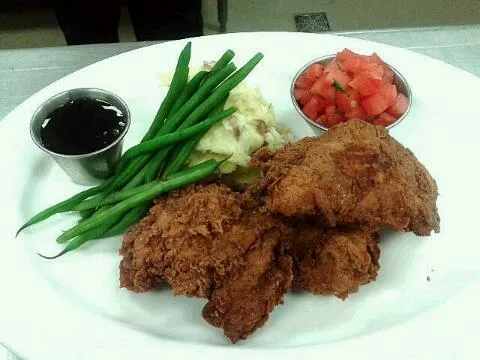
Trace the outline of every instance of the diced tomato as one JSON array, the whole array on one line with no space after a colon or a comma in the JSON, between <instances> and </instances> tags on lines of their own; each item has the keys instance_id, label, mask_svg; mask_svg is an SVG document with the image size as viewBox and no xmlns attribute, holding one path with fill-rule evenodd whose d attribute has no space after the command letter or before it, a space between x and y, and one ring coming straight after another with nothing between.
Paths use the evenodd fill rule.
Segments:
<instances>
[{"instance_id":1,"label":"diced tomato","mask_svg":"<svg viewBox=\"0 0 480 360\"><path fill-rule=\"evenodd\" d=\"M355 73L359 71L363 62L362 58L357 57L353 57L351 58L345 59L342 64L344 70L351 74Z\"/></svg>"},{"instance_id":2,"label":"diced tomato","mask_svg":"<svg viewBox=\"0 0 480 360\"><path fill-rule=\"evenodd\" d=\"M397 118L405 112L408 106L408 101L405 95L399 94L394 82L394 74L387 64L375 53L369 56L357 54L348 49L344 49L338 53L334 59L324 66L320 64L315 64L309 67L304 75L300 76L295 85L294 96L307 116L318 123L328 127L353 118L365 120L378 125L387 126L394 122ZM336 81L341 85L342 91L332 84Z\"/></svg>"},{"instance_id":3,"label":"diced tomato","mask_svg":"<svg viewBox=\"0 0 480 360\"><path fill-rule=\"evenodd\" d=\"M408 100L404 94L399 93L396 100L394 104L388 108L387 113L391 115L396 118L400 117L406 110L408 107Z\"/></svg>"},{"instance_id":4,"label":"diced tomato","mask_svg":"<svg viewBox=\"0 0 480 360\"><path fill-rule=\"evenodd\" d=\"M314 80L318 79L323 73L324 69L323 65L322 65L318 63L312 65L307 69L306 74L306 76Z\"/></svg>"},{"instance_id":5,"label":"diced tomato","mask_svg":"<svg viewBox=\"0 0 480 360\"><path fill-rule=\"evenodd\" d=\"M326 76L327 83L332 84L336 81L345 89L348 85L351 80L352 80L345 72L338 70L337 71L331 72Z\"/></svg>"},{"instance_id":6,"label":"diced tomato","mask_svg":"<svg viewBox=\"0 0 480 360\"><path fill-rule=\"evenodd\" d=\"M376 125L380 125L386 127L392 124L396 121L396 118L385 112L383 112L381 113L373 119L372 123Z\"/></svg>"},{"instance_id":7,"label":"diced tomato","mask_svg":"<svg viewBox=\"0 0 480 360\"><path fill-rule=\"evenodd\" d=\"M324 114L320 116L314 121L317 123L324 126L327 126L327 119L325 114Z\"/></svg>"},{"instance_id":8,"label":"diced tomato","mask_svg":"<svg viewBox=\"0 0 480 360\"><path fill-rule=\"evenodd\" d=\"M384 97L388 104L388 106L392 106L396 102L397 96L397 90L395 85L391 84L392 85L383 85L378 92L380 95Z\"/></svg>"},{"instance_id":9,"label":"diced tomato","mask_svg":"<svg viewBox=\"0 0 480 360\"><path fill-rule=\"evenodd\" d=\"M349 94L341 92L337 92L336 97L336 104L338 109L344 113L347 113L352 111L356 108L360 106L360 105L357 100L353 99Z\"/></svg>"},{"instance_id":10,"label":"diced tomato","mask_svg":"<svg viewBox=\"0 0 480 360\"><path fill-rule=\"evenodd\" d=\"M330 61L327 65L324 70L325 73L330 73L334 72L341 71L335 58L334 59Z\"/></svg>"},{"instance_id":11,"label":"diced tomato","mask_svg":"<svg viewBox=\"0 0 480 360\"><path fill-rule=\"evenodd\" d=\"M353 79L349 84L351 87L357 89L361 95L366 96L372 95L376 93L380 89L383 84L382 79L371 75L370 73L365 72L361 72L353 78Z\"/></svg>"},{"instance_id":12,"label":"diced tomato","mask_svg":"<svg viewBox=\"0 0 480 360\"><path fill-rule=\"evenodd\" d=\"M367 61L373 63L379 64L382 65L384 64L383 60L375 53L374 53L371 55L366 57Z\"/></svg>"},{"instance_id":13,"label":"diced tomato","mask_svg":"<svg viewBox=\"0 0 480 360\"><path fill-rule=\"evenodd\" d=\"M306 96L309 92L308 90L299 88L295 88L294 91L294 96L297 101L300 102L302 98Z\"/></svg>"},{"instance_id":14,"label":"diced tomato","mask_svg":"<svg viewBox=\"0 0 480 360\"><path fill-rule=\"evenodd\" d=\"M329 84L325 83L321 78L315 84L312 88L311 91L312 93L320 96L326 100L327 100L327 103L332 104L334 103L335 92L335 88Z\"/></svg>"},{"instance_id":15,"label":"diced tomato","mask_svg":"<svg viewBox=\"0 0 480 360\"><path fill-rule=\"evenodd\" d=\"M319 115L319 102L317 97L313 97L303 106L302 110L307 117L313 120L317 119Z\"/></svg>"},{"instance_id":16,"label":"diced tomato","mask_svg":"<svg viewBox=\"0 0 480 360\"><path fill-rule=\"evenodd\" d=\"M341 114L335 114L333 115L327 116L327 120L326 121L328 125L326 126L330 127L334 126L346 121L347 119Z\"/></svg>"},{"instance_id":17,"label":"diced tomato","mask_svg":"<svg viewBox=\"0 0 480 360\"><path fill-rule=\"evenodd\" d=\"M346 87L345 90L345 91L349 96L350 98L355 100L358 101L360 100L360 93L355 89L350 87Z\"/></svg>"},{"instance_id":18,"label":"diced tomato","mask_svg":"<svg viewBox=\"0 0 480 360\"><path fill-rule=\"evenodd\" d=\"M329 106L325 109L326 121L325 119L326 123L325 125L329 127L332 126L336 125L342 122L346 121L346 119L343 114L339 113L335 107L336 106Z\"/></svg>"},{"instance_id":19,"label":"diced tomato","mask_svg":"<svg viewBox=\"0 0 480 360\"><path fill-rule=\"evenodd\" d=\"M337 110L335 106L334 105L330 105L325 108L325 113L328 117L328 115L333 115L337 113Z\"/></svg>"},{"instance_id":20,"label":"diced tomato","mask_svg":"<svg viewBox=\"0 0 480 360\"><path fill-rule=\"evenodd\" d=\"M327 105L327 101L321 97L317 96L315 96L317 99L317 108L319 112L319 114L324 113L325 109Z\"/></svg>"},{"instance_id":21,"label":"diced tomato","mask_svg":"<svg viewBox=\"0 0 480 360\"><path fill-rule=\"evenodd\" d=\"M326 97L322 97L325 103L325 107L330 106L335 106L335 89L331 88L333 89L333 93L331 93L328 91L326 91Z\"/></svg>"},{"instance_id":22,"label":"diced tomato","mask_svg":"<svg viewBox=\"0 0 480 360\"><path fill-rule=\"evenodd\" d=\"M314 95L306 89L302 89L296 88L294 90L294 95L297 102L303 105L307 103L311 98Z\"/></svg>"},{"instance_id":23,"label":"diced tomato","mask_svg":"<svg viewBox=\"0 0 480 360\"><path fill-rule=\"evenodd\" d=\"M383 79L386 84L392 84L394 79L394 75L393 71L392 71L386 66L384 66L384 75Z\"/></svg>"},{"instance_id":24,"label":"diced tomato","mask_svg":"<svg viewBox=\"0 0 480 360\"><path fill-rule=\"evenodd\" d=\"M349 111L352 107L352 104L350 103L350 99L348 95L347 94L342 92L338 92L335 97L335 103L337 107L341 112L345 112Z\"/></svg>"},{"instance_id":25,"label":"diced tomato","mask_svg":"<svg viewBox=\"0 0 480 360\"><path fill-rule=\"evenodd\" d=\"M363 67L362 71L372 77L377 78L383 78L384 76L385 71L383 66L373 63L368 63Z\"/></svg>"},{"instance_id":26,"label":"diced tomato","mask_svg":"<svg viewBox=\"0 0 480 360\"><path fill-rule=\"evenodd\" d=\"M384 97L380 94L379 93L375 93L361 101L362 106L368 116L372 116L377 115L385 111L389 106L387 102Z\"/></svg>"},{"instance_id":27,"label":"diced tomato","mask_svg":"<svg viewBox=\"0 0 480 360\"><path fill-rule=\"evenodd\" d=\"M365 120L367 119L367 115L363 109L361 106L354 108L350 111L344 114L346 119L356 119Z\"/></svg>"},{"instance_id":28,"label":"diced tomato","mask_svg":"<svg viewBox=\"0 0 480 360\"><path fill-rule=\"evenodd\" d=\"M330 87L330 83L329 85L326 81L326 74L324 74L314 83L310 89L310 92L317 95L321 93L325 87Z\"/></svg>"},{"instance_id":29,"label":"diced tomato","mask_svg":"<svg viewBox=\"0 0 480 360\"><path fill-rule=\"evenodd\" d=\"M315 106L315 107L320 115L321 114L325 111L325 107L327 106L325 99L324 99L320 96L312 94L310 94L311 97L309 101L307 102L311 103L310 106Z\"/></svg>"},{"instance_id":30,"label":"diced tomato","mask_svg":"<svg viewBox=\"0 0 480 360\"><path fill-rule=\"evenodd\" d=\"M379 78L383 77L384 72L383 67L377 64L369 62L363 60L359 65L357 70L356 73L365 72L372 75L373 77L377 77Z\"/></svg>"},{"instance_id":31,"label":"diced tomato","mask_svg":"<svg viewBox=\"0 0 480 360\"><path fill-rule=\"evenodd\" d=\"M295 87L303 89L306 89L311 87L315 81L305 75L303 75L299 77L295 83Z\"/></svg>"},{"instance_id":32,"label":"diced tomato","mask_svg":"<svg viewBox=\"0 0 480 360\"><path fill-rule=\"evenodd\" d=\"M350 50L346 48L339 52L338 52L336 56L337 60L342 61L342 62L351 58L355 57L359 57L359 55Z\"/></svg>"},{"instance_id":33,"label":"diced tomato","mask_svg":"<svg viewBox=\"0 0 480 360\"><path fill-rule=\"evenodd\" d=\"M326 117L322 120L324 125L328 127L330 127L338 124L346 120L343 114L339 113L334 105L326 107L325 111L325 115Z\"/></svg>"}]
</instances>

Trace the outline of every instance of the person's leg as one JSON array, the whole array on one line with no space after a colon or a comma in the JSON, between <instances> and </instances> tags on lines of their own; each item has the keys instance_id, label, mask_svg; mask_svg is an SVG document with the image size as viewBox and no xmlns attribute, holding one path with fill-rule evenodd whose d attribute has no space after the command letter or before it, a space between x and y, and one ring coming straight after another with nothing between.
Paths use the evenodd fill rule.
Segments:
<instances>
[{"instance_id":1,"label":"person's leg","mask_svg":"<svg viewBox=\"0 0 480 360\"><path fill-rule=\"evenodd\" d=\"M128 0L127 4L137 40L141 41L156 40L170 40L203 35L203 24L201 12L201 0Z\"/></svg>"},{"instance_id":2,"label":"person's leg","mask_svg":"<svg viewBox=\"0 0 480 360\"><path fill-rule=\"evenodd\" d=\"M120 14L120 8L118 0L54 0L54 9L58 23L64 34L67 44L72 45L95 43L101 43L118 42L118 25Z\"/></svg>"}]
</instances>

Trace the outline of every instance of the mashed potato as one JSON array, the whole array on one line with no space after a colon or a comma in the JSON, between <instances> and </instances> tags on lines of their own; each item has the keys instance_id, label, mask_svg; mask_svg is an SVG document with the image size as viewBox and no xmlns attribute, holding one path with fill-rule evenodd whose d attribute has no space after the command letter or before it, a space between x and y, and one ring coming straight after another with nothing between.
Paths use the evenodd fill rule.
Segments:
<instances>
[{"instance_id":1,"label":"mashed potato","mask_svg":"<svg viewBox=\"0 0 480 360\"><path fill-rule=\"evenodd\" d=\"M249 87L245 83L241 83L231 91L224 108L233 106L238 109L234 114L215 125L205 134L188 160L188 165L192 166L209 159L222 160L230 156L220 167L220 171L225 174L230 174L239 182L247 182L257 175L257 171L249 168L251 155L263 145L271 149L278 149L290 139L287 131L278 127L276 122L272 104L265 100L258 89ZM206 63L201 70L211 68L212 63ZM192 72L190 78L197 72ZM172 78L163 80L169 82Z\"/></svg>"},{"instance_id":2,"label":"mashed potato","mask_svg":"<svg viewBox=\"0 0 480 360\"><path fill-rule=\"evenodd\" d=\"M194 165L209 159L223 160L228 156L231 157L220 166L221 173L232 173L237 170L239 175L245 173L245 169L249 166L252 154L262 146L266 146L272 149L278 149L287 141L277 128L272 105L265 100L258 89L253 89L242 83L232 90L224 108L233 106L238 109L235 113L212 127L200 141L189 159L189 166Z\"/></svg>"}]
</instances>

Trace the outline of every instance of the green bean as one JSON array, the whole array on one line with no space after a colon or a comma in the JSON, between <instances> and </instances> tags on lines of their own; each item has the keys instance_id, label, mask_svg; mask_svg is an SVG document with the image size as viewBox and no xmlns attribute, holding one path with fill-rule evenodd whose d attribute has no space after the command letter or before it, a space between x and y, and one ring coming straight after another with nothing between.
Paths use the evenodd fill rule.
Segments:
<instances>
[{"instance_id":1,"label":"green bean","mask_svg":"<svg viewBox=\"0 0 480 360\"><path fill-rule=\"evenodd\" d=\"M169 180L184 176L189 174L190 172L208 168L218 163L216 160L211 159L202 162L193 166L189 168L172 174L168 176L166 180Z\"/></svg>"},{"instance_id":2,"label":"green bean","mask_svg":"<svg viewBox=\"0 0 480 360\"><path fill-rule=\"evenodd\" d=\"M224 110L224 108L229 96L230 96L230 92L223 97L223 98L218 104L212 111L209 115L210 116L220 112Z\"/></svg>"},{"instance_id":3,"label":"green bean","mask_svg":"<svg viewBox=\"0 0 480 360\"><path fill-rule=\"evenodd\" d=\"M55 259L65 254L78 248L87 242L91 240L121 235L130 227L143 218L152 203L148 202L133 208L123 215L123 217L118 221L110 221L84 233L72 239L62 251L56 255L51 257L40 254L38 255L46 259Z\"/></svg>"},{"instance_id":4,"label":"green bean","mask_svg":"<svg viewBox=\"0 0 480 360\"><path fill-rule=\"evenodd\" d=\"M88 235L83 237L79 236L75 238L75 239L68 243L66 247L59 253L53 256L47 256L40 253L36 253L42 258L52 260L58 258L63 255L67 253L76 249L88 241ZM98 232L99 230L98 228L91 231L94 232L92 231Z\"/></svg>"},{"instance_id":5,"label":"green bean","mask_svg":"<svg viewBox=\"0 0 480 360\"><path fill-rule=\"evenodd\" d=\"M216 114L215 114L198 124L183 130L163 135L139 144L127 150L123 156L125 160L129 160L143 154L148 153L166 146L179 142L206 131L213 125L234 113L236 109L232 107L224 111Z\"/></svg>"},{"instance_id":6,"label":"green bean","mask_svg":"<svg viewBox=\"0 0 480 360\"><path fill-rule=\"evenodd\" d=\"M102 193L104 197L116 190L122 187L126 184L148 163L152 156L152 154L146 154L148 155L141 156L136 159L128 164L126 169L119 174L115 176L113 183Z\"/></svg>"},{"instance_id":7,"label":"green bean","mask_svg":"<svg viewBox=\"0 0 480 360\"><path fill-rule=\"evenodd\" d=\"M171 118L167 119L165 126L160 129L156 136L163 135L175 131L184 121L205 99L209 97L210 93L214 89L232 73L236 70L235 64L231 63L213 75L202 84L198 90Z\"/></svg>"},{"instance_id":8,"label":"green bean","mask_svg":"<svg viewBox=\"0 0 480 360\"><path fill-rule=\"evenodd\" d=\"M154 137L162 129L165 124L165 120L167 115L185 87L188 81L189 62L191 55L191 42L188 42L180 54L172 81L167 94L160 107L149 129L142 139L142 142L149 140ZM117 171L114 182L106 191L107 194L125 185L148 161L150 157L142 157L126 165L126 162L121 162L117 167Z\"/></svg>"},{"instance_id":9,"label":"green bean","mask_svg":"<svg viewBox=\"0 0 480 360\"><path fill-rule=\"evenodd\" d=\"M183 167L198 144L206 132L204 132L190 139L186 142L176 151L172 157L172 161L169 162L162 174L162 177L165 178L171 174L178 171Z\"/></svg>"},{"instance_id":10,"label":"green bean","mask_svg":"<svg viewBox=\"0 0 480 360\"><path fill-rule=\"evenodd\" d=\"M196 108L209 96L210 92L214 89L232 73L236 68L234 64L230 63L207 79L200 87L196 93L170 118L166 120L163 127L160 128L156 135L159 136L170 133L176 130L189 115ZM163 164L172 146L161 151L152 158L146 155L137 159L127 166L127 167L116 179L110 188L105 193L110 193L125 185L149 162L145 177L147 182L156 178L159 169Z\"/></svg>"},{"instance_id":11,"label":"green bean","mask_svg":"<svg viewBox=\"0 0 480 360\"><path fill-rule=\"evenodd\" d=\"M188 81L189 63L191 56L191 42L188 42L187 44L181 52L179 57L174 75L167 94L160 107L149 129L143 138L142 141L150 140L157 133L164 123L164 121L170 111L176 100L180 96Z\"/></svg>"},{"instance_id":12,"label":"green bean","mask_svg":"<svg viewBox=\"0 0 480 360\"><path fill-rule=\"evenodd\" d=\"M146 170L148 167L149 163L147 162L140 171L138 171L136 175L126 184L123 187L123 189L127 189L131 188L136 187L144 183L145 178L145 174Z\"/></svg>"},{"instance_id":13,"label":"green bean","mask_svg":"<svg viewBox=\"0 0 480 360\"><path fill-rule=\"evenodd\" d=\"M226 100L230 91L242 81L254 68L261 60L264 54L258 53L253 57L241 68L216 88L212 94L196 109L192 112L188 118L181 124L177 130L180 131L185 127L191 126L200 118L210 111L215 110L215 106L217 106ZM179 152L173 161L165 168L164 173L166 175L181 168L200 139L196 138L189 141L185 148L184 152ZM156 166L150 164L147 170L147 178L152 178L154 172L156 172L155 177L159 171L154 167Z\"/></svg>"},{"instance_id":14,"label":"green bean","mask_svg":"<svg viewBox=\"0 0 480 360\"><path fill-rule=\"evenodd\" d=\"M174 131L181 123L210 93L214 89L232 73L236 68L234 64L226 64L222 67L223 63L228 59L233 57L234 53L230 50L225 53L217 63L221 63L217 66L214 66L215 74L210 73L207 80L203 83L195 94L174 114L165 121L169 125L161 128L156 135L160 136ZM123 186L133 179L134 187L140 183L142 178L153 179L155 178L162 161L168 156L169 149L158 154L155 159L151 159L145 156L136 160L138 163L132 166L116 182L112 187L113 191L118 188ZM139 173L141 170L149 161L159 165L152 166L156 171L151 170L150 173L155 175L145 176Z\"/></svg>"},{"instance_id":15,"label":"green bean","mask_svg":"<svg viewBox=\"0 0 480 360\"><path fill-rule=\"evenodd\" d=\"M163 149L156 154L149 163L146 169L145 174L145 181L152 181L157 178L159 173L164 166L167 159L169 155L171 155L174 148L173 144L170 146Z\"/></svg>"},{"instance_id":16,"label":"green bean","mask_svg":"<svg viewBox=\"0 0 480 360\"><path fill-rule=\"evenodd\" d=\"M261 60L263 57L263 53L257 53L241 68L217 87L209 97L204 101L178 126L177 130L181 130L185 128L193 125L200 121L204 116L214 109L216 105L222 101L222 99L249 74ZM146 170L145 180L150 181L154 179L158 176L160 168L164 165L163 162L165 160L172 148L171 147L163 150L153 157ZM223 68L219 73L228 68L230 64ZM215 75L213 73L212 79Z\"/></svg>"},{"instance_id":17,"label":"green bean","mask_svg":"<svg viewBox=\"0 0 480 360\"><path fill-rule=\"evenodd\" d=\"M178 126L178 130L191 126L198 122L201 118L214 109L217 104L236 86L248 75L263 58L263 53L257 53L241 68L217 87L209 97L204 101ZM171 148L168 148L161 151L151 159L146 170L145 178L148 180L156 178L161 167ZM221 70L218 74L225 70L232 64L228 64L225 68ZM217 74L213 74L212 78ZM200 91L202 89L203 85L199 90Z\"/></svg>"},{"instance_id":18,"label":"green bean","mask_svg":"<svg viewBox=\"0 0 480 360\"><path fill-rule=\"evenodd\" d=\"M152 202L147 202L146 204L140 205L133 208L126 213L119 222L116 223L111 229L104 233L102 237L107 237L116 236L121 234L125 232L129 228L143 218L150 207Z\"/></svg>"},{"instance_id":19,"label":"green bean","mask_svg":"<svg viewBox=\"0 0 480 360\"><path fill-rule=\"evenodd\" d=\"M198 89L203 81L210 72L204 71L200 71L191 79L180 95L179 95L166 118L172 117L174 113L176 113L185 103Z\"/></svg>"},{"instance_id":20,"label":"green bean","mask_svg":"<svg viewBox=\"0 0 480 360\"><path fill-rule=\"evenodd\" d=\"M97 208L99 206L103 206L116 203L124 200L130 197L147 190L156 184L155 182L151 182L133 188L125 189L115 192L110 194L104 198L100 197L95 197L84 201L80 203L75 206L74 210L79 211L84 211Z\"/></svg>"},{"instance_id":21,"label":"green bean","mask_svg":"<svg viewBox=\"0 0 480 360\"><path fill-rule=\"evenodd\" d=\"M149 164L147 163L142 170L141 170L122 188L124 189L128 189L136 187L140 185L145 182L150 182L145 179L145 175L146 169L147 169ZM154 179L150 180L153 181Z\"/></svg>"},{"instance_id":22,"label":"green bean","mask_svg":"<svg viewBox=\"0 0 480 360\"><path fill-rule=\"evenodd\" d=\"M145 191L120 202L104 211L100 213L95 214L81 223L66 231L56 239L58 243L63 243L79 235L97 227L109 220L113 218L118 219L119 216L134 207L151 200L164 193L183 186L191 184L215 173L215 172L220 163L216 163L211 166L193 170L183 176L164 181L159 181L156 185Z\"/></svg>"},{"instance_id":23,"label":"green bean","mask_svg":"<svg viewBox=\"0 0 480 360\"><path fill-rule=\"evenodd\" d=\"M110 207L112 206L110 204L104 205L101 203L95 207L88 209L83 210L86 211L92 210L92 214L90 216L79 219L77 223L81 223L83 222L95 214L97 214L104 211ZM89 200L83 200L85 201L89 201L92 199L87 199ZM101 197L97 197L97 199L101 199Z\"/></svg>"},{"instance_id":24,"label":"green bean","mask_svg":"<svg viewBox=\"0 0 480 360\"><path fill-rule=\"evenodd\" d=\"M80 210L79 213L80 217L83 219L91 217L95 211L92 209L88 209L84 210ZM82 202L88 201L90 200L85 200ZM82 203L81 201L80 205Z\"/></svg>"},{"instance_id":25,"label":"green bean","mask_svg":"<svg viewBox=\"0 0 480 360\"><path fill-rule=\"evenodd\" d=\"M73 210L73 207L79 203L83 200L95 195L105 190L112 182L112 177L100 185L94 187L81 192L73 196L68 199L54 205L40 212L34 216L21 226L19 230L17 231L16 236L24 229L32 225L42 221L56 214Z\"/></svg>"},{"instance_id":26,"label":"green bean","mask_svg":"<svg viewBox=\"0 0 480 360\"><path fill-rule=\"evenodd\" d=\"M137 176L137 179L144 175L137 175L148 162L148 166L144 169L145 173L144 177L146 182L153 181L156 177L160 168L161 168L170 151L174 147L170 147L163 149L153 156L149 155L144 155L133 161L128 166L115 180L111 187L104 192L107 194L115 190L126 185L131 179ZM181 123L193 108L207 96L209 91L216 86L231 73L235 70L235 65L229 64L209 79L203 84L198 91L171 119L167 119L165 124L156 135L159 136L173 132ZM195 124L195 122L190 121L191 126Z\"/></svg>"},{"instance_id":27,"label":"green bean","mask_svg":"<svg viewBox=\"0 0 480 360\"><path fill-rule=\"evenodd\" d=\"M167 148L165 148L157 153L149 162L147 167L145 170L145 181L147 182L152 181L157 178L161 168L164 166L164 163L168 156L174 148L172 145ZM189 127L194 125L201 120L203 116L211 110L215 108L216 102L220 102L222 101L219 95L214 102L210 102L207 107L202 107L204 113L198 114L197 110L203 106L203 103L188 116L183 123L179 124L177 130L182 130ZM224 69L228 69L232 64L228 64ZM224 72L223 68L219 73Z\"/></svg>"},{"instance_id":28,"label":"green bean","mask_svg":"<svg viewBox=\"0 0 480 360\"><path fill-rule=\"evenodd\" d=\"M38 255L46 259L55 259L65 254L78 248L87 242L91 240L100 238L111 228L120 220L120 217L113 217L108 219L103 223L96 227L76 237L71 241L67 245L61 252L54 256L46 256L38 253Z\"/></svg>"},{"instance_id":29,"label":"green bean","mask_svg":"<svg viewBox=\"0 0 480 360\"><path fill-rule=\"evenodd\" d=\"M237 71L230 77L218 86L208 98L203 102L178 126L177 130L182 130L199 122L202 118L215 109L215 107L222 103L232 89L240 83L254 68L263 57L263 54L257 53L254 57L247 62L244 66Z\"/></svg>"},{"instance_id":30,"label":"green bean","mask_svg":"<svg viewBox=\"0 0 480 360\"><path fill-rule=\"evenodd\" d=\"M225 96L229 92L248 76L248 75L256 66L263 58L263 53L257 53L243 66L239 69L231 76L216 88L208 100L212 97L221 96Z\"/></svg>"},{"instance_id":31,"label":"green bean","mask_svg":"<svg viewBox=\"0 0 480 360\"><path fill-rule=\"evenodd\" d=\"M170 174L174 174L183 167L200 140L207 132L205 131L181 144L177 145L171 155L171 157L162 172L162 177L163 179L167 178ZM226 102L228 98L228 94L208 116L211 117L218 113L222 111Z\"/></svg>"},{"instance_id":32,"label":"green bean","mask_svg":"<svg viewBox=\"0 0 480 360\"><path fill-rule=\"evenodd\" d=\"M215 64L210 71L211 74L216 72L220 70L226 66L233 58L235 55L235 54L232 50L228 49Z\"/></svg>"},{"instance_id":33,"label":"green bean","mask_svg":"<svg viewBox=\"0 0 480 360\"><path fill-rule=\"evenodd\" d=\"M145 179L144 173L145 172L139 172L122 190L122 191L138 187L142 185L144 181L144 179L146 184L147 183L154 181L154 179L147 181ZM165 178L169 179L172 179L179 176L183 176L185 172L190 170L188 169L183 171L172 173L167 177ZM209 161L206 161L191 167L189 168L193 171L195 169L200 168L203 166L210 166ZM210 160L213 161L215 160Z\"/></svg>"},{"instance_id":34,"label":"green bean","mask_svg":"<svg viewBox=\"0 0 480 360\"><path fill-rule=\"evenodd\" d=\"M112 204L116 203L143 192L154 186L158 182L152 181L138 186L129 188L125 188L119 191L110 194L104 198L100 197L95 197L84 201L80 203L75 206L74 210L81 212L90 211L88 210L94 209L101 205L103 206ZM212 166L216 162L213 160L209 160L193 166L188 169L170 174L167 179L168 180L187 175L192 171L198 170L208 166ZM98 208L97 212L102 210L102 208Z\"/></svg>"}]
</instances>

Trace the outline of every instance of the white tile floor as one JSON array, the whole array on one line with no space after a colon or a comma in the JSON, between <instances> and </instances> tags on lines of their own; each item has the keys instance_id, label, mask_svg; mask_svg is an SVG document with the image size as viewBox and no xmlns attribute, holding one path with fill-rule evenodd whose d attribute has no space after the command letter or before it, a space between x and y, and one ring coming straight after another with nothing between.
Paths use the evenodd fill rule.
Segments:
<instances>
[{"instance_id":1,"label":"white tile floor","mask_svg":"<svg viewBox=\"0 0 480 360\"><path fill-rule=\"evenodd\" d=\"M228 0L229 14L227 28L229 32L248 31L296 31L294 20L294 16L301 13L326 12L332 31L367 29L473 24L480 24L480 0L334 0ZM61 31L57 27L54 16L50 11L25 14L0 14L0 48L14 48L65 45ZM216 33L218 29L217 0L203 0L203 10L206 35ZM119 31L121 41L135 41L129 20L128 14L124 11Z\"/></svg>"}]
</instances>

